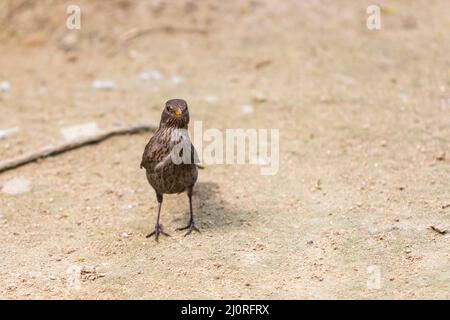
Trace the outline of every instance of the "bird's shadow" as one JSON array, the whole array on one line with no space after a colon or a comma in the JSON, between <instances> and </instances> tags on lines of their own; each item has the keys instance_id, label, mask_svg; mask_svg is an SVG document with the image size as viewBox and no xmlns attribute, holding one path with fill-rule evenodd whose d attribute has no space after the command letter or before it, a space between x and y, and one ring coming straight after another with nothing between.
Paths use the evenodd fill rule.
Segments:
<instances>
[{"instance_id":1,"label":"bird's shadow","mask_svg":"<svg viewBox=\"0 0 450 320\"><path fill-rule=\"evenodd\" d=\"M213 182L199 182L194 186L193 203L193 207L195 219L201 227L201 229L211 229L229 227L238 227L243 225L248 220L251 213L236 208L231 204L224 200L220 191L219 185Z\"/></svg>"}]
</instances>

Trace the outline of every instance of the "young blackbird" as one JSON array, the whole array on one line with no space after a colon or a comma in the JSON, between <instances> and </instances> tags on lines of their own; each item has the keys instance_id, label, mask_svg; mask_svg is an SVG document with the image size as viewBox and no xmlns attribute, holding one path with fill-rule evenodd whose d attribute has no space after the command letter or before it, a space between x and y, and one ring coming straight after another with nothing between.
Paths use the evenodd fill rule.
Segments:
<instances>
[{"instance_id":1,"label":"young blackbird","mask_svg":"<svg viewBox=\"0 0 450 320\"><path fill-rule=\"evenodd\" d=\"M189 120L189 116L188 107L186 101L179 99L173 99L166 102L165 108L162 113L159 127L146 146L142 157L141 168L145 168L148 181L155 191L158 203L157 220L154 231L147 235L147 238L154 235L157 242L160 234L170 236L163 231L163 227L159 222L161 209L163 198L163 194L168 194L181 193L186 191L189 199L190 217L189 224L185 227L176 230L183 230L187 229L186 235L190 234L193 230L200 232L194 223L192 204L192 198L193 188L198 176L197 157L195 149L190 140L187 132Z\"/></svg>"}]
</instances>

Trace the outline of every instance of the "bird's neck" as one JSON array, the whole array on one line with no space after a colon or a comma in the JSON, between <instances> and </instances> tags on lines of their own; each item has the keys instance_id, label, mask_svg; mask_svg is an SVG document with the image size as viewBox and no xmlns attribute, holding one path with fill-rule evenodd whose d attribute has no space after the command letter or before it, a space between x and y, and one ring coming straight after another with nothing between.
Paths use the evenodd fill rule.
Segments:
<instances>
[{"instance_id":1,"label":"bird's neck","mask_svg":"<svg viewBox=\"0 0 450 320\"><path fill-rule=\"evenodd\" d=\"M188 124L183 121L171 121L167 122L161 122L160 124L160 128L163 129L188 129Z\"/></svg>"}]
</instances>

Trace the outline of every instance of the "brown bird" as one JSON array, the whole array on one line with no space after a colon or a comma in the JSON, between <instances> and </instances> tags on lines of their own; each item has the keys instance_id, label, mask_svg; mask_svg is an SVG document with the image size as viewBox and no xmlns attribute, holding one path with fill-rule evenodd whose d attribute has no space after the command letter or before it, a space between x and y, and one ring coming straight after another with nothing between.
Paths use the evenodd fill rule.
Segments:
<instances>
[{"instance_id":1,"label":"brown bird","mask_svg":"<svg viewBox=\"0 0 450 320\"><path fill-rule=\"evenodd\" d=\"M181 99L173 99L166 102L165 108L162 113L159 127L146 146L142 157L141 168L145 168L148 181L155 191L158 203L157 219L154 231L147 235L147 238L154 235L157 242L160 234L170 236L163 230L163 226L159 222L162 203L164 194L170 194L181 193L186 191L189 199L190 218L189 223L186 227L180 228L178 230L187 230L186 235L190 234L194 230L199 232L199 229L195 226L193 214L192 201L193 188L198 176L198 169L197 165L198 159L195 149L191 142L187 131L189 120L189 115L187 103Z\"/></svg>"}]
</instances>

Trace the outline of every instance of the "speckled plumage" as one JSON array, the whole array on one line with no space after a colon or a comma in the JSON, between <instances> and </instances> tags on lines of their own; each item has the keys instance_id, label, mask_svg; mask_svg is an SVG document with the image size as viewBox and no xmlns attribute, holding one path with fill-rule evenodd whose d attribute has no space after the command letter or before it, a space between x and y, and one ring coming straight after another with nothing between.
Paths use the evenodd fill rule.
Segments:
<instances>
[{"instance_id":1,"label":"speckled plumage","mask_svg":"<svg viewBox=\"0 0 450 320\"><path fill-rule=\"evenodd\" d=\"M141 166L145 168L150 185L154 188L157 193L164 194L180 193L186 190L195 184L198 174L197 166L193 160L191 164L174 164L169 155L173 149L181 141L172 139L172 135L178 135L174 131L179 129L170 127L168 128L160 128L150 140L145 149Z\"/></svg>"},{"instance_id":2,"label":"speckled plumage","mask_svg":"<svg viewBox=\"0 0 450 320\"><path fill-rule=\"evenodd\" d=\"M155 191L159 205L158 208L158 216L155 230L147 236L155 235L157 241L160 234L166 234L159 223L160 210L163 198L163 194L172 194L187 191L189 199L191 219L188 226L181 229L188 229L187 235L193 230L199 231L194 224L192 208L192 194L193 188L198 176L198 168L196 162L197 158L195 149L190 140L187 131L189 120L189 114L186 101L179 99L173 99L166 102L166 106L162 113L159 128L151 138L146 146L142 157L141 168L145 168L148 181ZM176 163L177 159L181 160L184 151L189 153L191 157L184 157L183 163ZM175 158L175 163L173 154L180 156Z\"/></svg>"}]
</instances>

